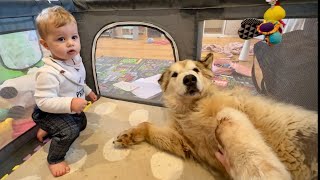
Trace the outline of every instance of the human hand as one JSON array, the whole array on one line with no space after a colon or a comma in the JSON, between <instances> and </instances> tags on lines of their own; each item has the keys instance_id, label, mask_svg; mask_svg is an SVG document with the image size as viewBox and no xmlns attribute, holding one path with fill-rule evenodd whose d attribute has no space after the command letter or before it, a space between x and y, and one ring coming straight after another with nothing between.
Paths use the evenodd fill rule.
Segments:
<instances>
[{"instance_id":1,"label":"human hand","mask_svg":"<svg viewBox=\"0 0 320 180\"><path fill-rule=\"evenodd\" d=\"M224 167L226 170L229 175L230 173L230 164L229 159L225 150L221 148L222 147L218 144L219 151L215 152L215 155L216 157Z\"/></svg>"},{"instance_id":2,"label":"human hand","mask_svg":"<svg viewBox=\"0 0 320 180\"><path fill-rule=\"evenodd\" d=\"M78 114L82 112L83 110L87 105L87 101L85 99L79 98L73 98L71 102L71 111L74 112L78 113Z\"/></svg>"},{"instance_id":3,"label":"human hand","mask_svg":"<svg viewBox=\"0 0 320 180\"><path fill-rule=\"evenodd\" d=\"M97 101L97 97L95 93L92 91L88 94L88 96L92 102L93 102Z\"/></svg>"}]
</instances>

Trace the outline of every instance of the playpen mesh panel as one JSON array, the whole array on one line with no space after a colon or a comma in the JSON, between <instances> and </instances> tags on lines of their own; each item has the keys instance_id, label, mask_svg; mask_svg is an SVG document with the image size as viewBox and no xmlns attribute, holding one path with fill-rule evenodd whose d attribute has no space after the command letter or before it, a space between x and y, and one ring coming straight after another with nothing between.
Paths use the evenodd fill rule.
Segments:
<instances>
[{"instance_id":1,"label":"playpen mesh panel","mask_svg":"<svg viewBox=\"0 0 320 180\"><path fill-rule=\"evenodd\" d=\"M144 104L160 105L162 104L161 99L161 92L158 93L151 97L146 99L137 97L132 91L126 91L114 86L114 84L121 81L128 82L132 82L138 79L143 78L147 78L156 75L160 75L168 66L174 62L173 60L147 59L136 58L116 57L111 57L103 56L96 59L96 69L99 87L101 95L104 96L118 99L146 103ZM158 86L154 84L150 84L153 85Z\"/></svg>"},{"instance_id":2,"label":"playpen mesh panel","mask_svg":"<svg viewBox=\"0 0 320 180\"><path fill-rule=\"evenodd\" d=\"M43 64L40 62L42 55L37 35L34 26L33 17L23 17L19 18L14 18L0 19L1 26L0 27L0 138L0 149L33 127L35 124L31 118L31 114L35 105L34 96L33 98L35 81L34 74L35 66L39 67Z\"/></svg>"},{"instance_id":3,"label":"playpen mesh panel","mask_svg":"<svg viewBox=\"0 0 320 180\"><path fill-rule=\"evenodd\" d=\"M255 43L254 51L263 74L264 84L261 85L263 93L281 101L294 104L299 105L312 110L318 110L318 45L317 29L318 19L307 19L306 21L304 30L299 30L293 31L283 34L283 39L281 43L276 45L270 46L263 42Z\"/></svg>"},{"instance_id":4,"label":"playpen mesh panel","mask_svg":"<svg viewBox=\"0 0 320 180\"><path fill-rule=\"evenodd\" d=\"M40 47L39 41L35 30L31 30L29 31L25 31L6 34L0 35L0 58L2 65L9 69L20 70L26 69L31 67L37 63L41 60L42 54Z\"/></svg>"},{"instance_id":5,"label":"playpen mesh panel","mask_svg":"<svg viewBox=\"0 0 320 180\"><path fill-rule=\"evenodd\" d=\"M33 97L33 91L26 91L10 86L4 86L0 85L0 138L0 149L18 137L23 134L35 125L31 117L31 114L35 105ZM18 83L23 86L24 84ZM27 83L29 82L24 82Z\"/></svg>"}]
</instances>

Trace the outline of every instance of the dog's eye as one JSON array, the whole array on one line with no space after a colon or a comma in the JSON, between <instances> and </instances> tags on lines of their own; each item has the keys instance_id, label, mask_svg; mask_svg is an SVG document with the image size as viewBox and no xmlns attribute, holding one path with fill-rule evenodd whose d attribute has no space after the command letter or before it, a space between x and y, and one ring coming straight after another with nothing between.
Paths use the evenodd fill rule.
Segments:
<instances>
[{"instance_id":1,"label":"dog's eye","mask_svg":"<svg viewBox=\"0 0 320 180\"><path fill-rule=\"evenodd\" d=\"M199 71L199 69L197 68L195 68L192 70L198 73Z\"/></svg>"},{"instance_id":2,"label":"dog's eye","mask_svg":"<svg viewBox=\"0 0 320 180\"><path fill-rule=\"evenodd\" d=\"M172 75L172 77L177 77L178 73L174 72Z\"/></svg>"}]
</instances>

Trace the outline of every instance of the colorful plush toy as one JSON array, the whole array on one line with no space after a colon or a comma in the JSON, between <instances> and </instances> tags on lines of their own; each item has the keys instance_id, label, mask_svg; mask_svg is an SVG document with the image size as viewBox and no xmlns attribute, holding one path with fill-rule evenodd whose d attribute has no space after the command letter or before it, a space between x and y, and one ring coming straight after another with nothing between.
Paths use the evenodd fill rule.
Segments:
<instances>
[{"instance_id":1,"label":"colorful plush toy","mask_svg":"<svg viewBox=\"0 0 320 180\"><path fill-rule=\"evenodd\" d=\"M247 40L260 35L264 35L265 36L265 40L270 47L271 45L280 43L282 40L282 29L285 25L285 24L282 20L286 15L286 14L285 10L281 7L279 2L277 1L279 0L266 0L271 6L264 14L264 20L262 21L258 19L254 18L248 18L243 20L239 29L238 32L240 38L243 39Z\"/></svg>"},{"instance_id":2,"label":"colorful plush toy","mask_svg":"<svg viewBox=\"0 0 320 180\"><path fill-rule=\"evenodd\" d=\"M285 24L282 20L286 15L286 14L285 10L281 7L279 1L277 0L267 0L267 1L271 6L264 14L264 22L257 26L257 31L261 34L265 35L265 40L268 44L269 45L277 44L281 42L282 41L282 37L281 32L282 34L282 28L283 28Z\"/></svg>"}]
</instances>

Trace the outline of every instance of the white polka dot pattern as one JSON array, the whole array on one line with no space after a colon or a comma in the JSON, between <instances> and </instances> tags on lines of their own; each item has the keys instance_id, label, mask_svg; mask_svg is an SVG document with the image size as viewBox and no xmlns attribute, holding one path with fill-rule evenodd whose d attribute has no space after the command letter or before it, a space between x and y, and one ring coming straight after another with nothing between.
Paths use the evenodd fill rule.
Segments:
<instances>
[{"instance_id":1,"label":"white polka dot pattern","mask_svg":"<svg viewBox=\"0 0 320 180\"><path fill-rule=\"evenodd\" d=\"M115 138L111 138L104 146L103 151L103 155L105 158L106 159L110 161L118 161L126 158L130 153L130 149L124 149L126 148L119 149L115 148L113 143L114 139Z\"/></svg>"},{"instance_id":2,"label":"white polka dot pattern","mask_svg":"<svg viewBox=\"0 0 320 180\"><path fill-rule=\"evenodd\" d=\"M183 171L183 161L179 158L164 152L158 152L153 155L151 159L151 169L154 176L159 179L164 180L174 180L179 179Z\"/></svg>"},{"instance_id":3,"label":"white polka dot pattern","mask_svg":"<svg viewBox=\"0 0 320 180\"><path fill-rule=\"evenodd\" d=\"M100 115L104 115L109 114L115 111L115 110L117 106L117 104L109 102L105 103L103 103L96 106L94 110L94 112Z\"/></svg>"},{"instance_id":4,"label":"white polka dot pattern","mask_svg":"<svg viewBox=\"0 0 320 180\"><path fill-rule=\"evenodd\" d=\"M135 126L139 124L140 123L148 121L149 117L149 112L147 110L141 109L139 110L133 111L129 116L129 122L131 126Z\"/></svg>"}]
</instances>

